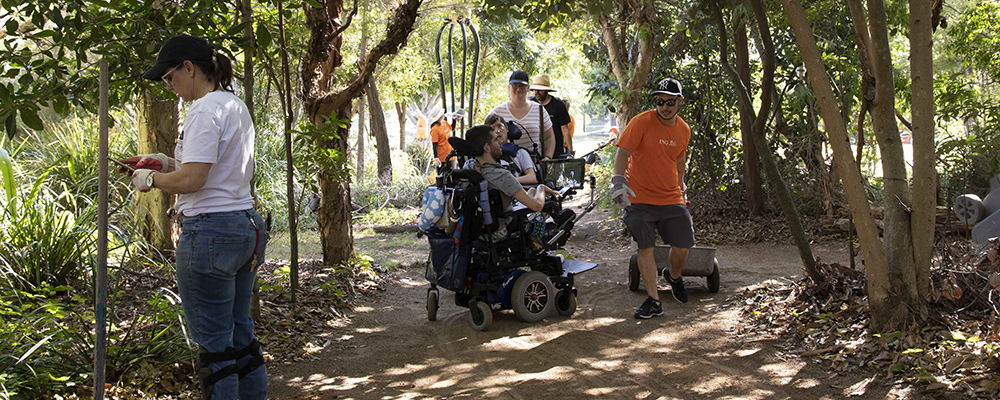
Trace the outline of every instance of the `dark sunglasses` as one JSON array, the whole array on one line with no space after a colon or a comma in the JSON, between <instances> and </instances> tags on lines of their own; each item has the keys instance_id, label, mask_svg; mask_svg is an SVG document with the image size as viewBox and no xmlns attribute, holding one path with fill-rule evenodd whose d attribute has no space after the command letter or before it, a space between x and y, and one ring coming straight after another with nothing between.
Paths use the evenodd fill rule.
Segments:
<instances>
[{"instance_id":1,"label":"dark sunglasses","mask_svg":"<svg viewBox=\"0 0 1000 400\"><path fill-rule=\"evenodd\" d=\"M670 107L674 107L677 103L677 99L673 98L665 100L658 98L654 98L654 102L657 107L661 107L665 104Z\"/></svg>"}]
</instances>

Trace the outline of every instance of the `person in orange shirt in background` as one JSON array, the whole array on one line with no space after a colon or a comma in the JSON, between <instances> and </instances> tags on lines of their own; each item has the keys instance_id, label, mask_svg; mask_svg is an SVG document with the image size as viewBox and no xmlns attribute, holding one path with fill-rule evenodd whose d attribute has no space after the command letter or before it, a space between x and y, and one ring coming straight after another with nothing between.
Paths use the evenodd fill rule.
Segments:
<instances>
[{"instance_id":1,"label":"person in orange shirt in background","mask_svg":"<svg viewBox=\"0 0 1000 400\"><path fill-rule=\"evenodd\" d=\"M418 140L424 140L428 139L427 119L422 113L418 113L417 118L416 136L415 139Z\"/></svg>"},{"instance_id":2,"label":"person in orange shirt in background","mask_svg":"<svg viewBox=\"0 0 1000 400\"><path fill-rule=\"evenodd\" d=\"M568 137L564 138L565 145L567 149L570 153L576 155L573 146L573 138L575 134L575 119L573 115L569 113L570 122L567 124L568 128ZM571 103L569 99L563 99L566 107L568 113L569 112Z\"/></svg>"},{"instance_id":3,"label":"person in orange shirt in background","mask_svg":"<svg viewBox=\"0 0 1000 400\"><path fill-rule=\"evenodd\" d=\"M689 299L681 275L689 250L695 242L691 216L685 204L684 196L687 188L684 182L686 153L691 133L689 126L676 114L683 101L681 83L674 78L666 78L657 83L650 93L654 98L655 108L644 112L631 119L617 142L618 149L615 157L612 196L614 203L625 210L623 221L630 231L638 245L638 266L648 297L635 313L635 317L644 319L663 314L657 287L658 276L654 254L655 237L658 232L665 243L671 245L670 268L663 275L671 287L671 293L676 300L685 304Z\"/></svg>"},{"instance_id":4,"label":"person in orange shirt in background","mask_svg":"<svg viewBox=\"0 0 1000 400\"><path fill-rule=\"evenodd\" d=\"M448 138L450 138L453 128L444 117L444 110L439 107L432 110L429 120L431 121L430 137L432 144L432 154L438 161L438 165L445 162L449 153L454 149L448 142Z\"/></svg>"}]
</instances>

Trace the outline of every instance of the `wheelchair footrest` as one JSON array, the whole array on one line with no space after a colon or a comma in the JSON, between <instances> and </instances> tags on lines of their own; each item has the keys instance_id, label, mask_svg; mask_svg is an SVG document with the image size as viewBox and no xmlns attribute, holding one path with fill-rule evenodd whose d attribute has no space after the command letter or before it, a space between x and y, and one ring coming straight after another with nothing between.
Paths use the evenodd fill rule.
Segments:
<instances>
[{"instance_id":1,"label":"wheelchair footrest","mask_svg":"<svg viewBox=\"0 0 1000 400\"><path fill-rule=\"evenodd\" d=\"M598 265L595 263L573 260L564 260L562 264L563 266L564 274L561 276L568 276L568 274L579 274L590 270L596 267Z\"/></svg>"}]
</instances>

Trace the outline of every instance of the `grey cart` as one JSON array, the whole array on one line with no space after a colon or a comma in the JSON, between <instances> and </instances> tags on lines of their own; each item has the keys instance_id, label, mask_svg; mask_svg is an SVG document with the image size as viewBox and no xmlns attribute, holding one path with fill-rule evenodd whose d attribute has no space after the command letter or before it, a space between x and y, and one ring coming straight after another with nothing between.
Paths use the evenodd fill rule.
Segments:
<instances>
[{"instance_id":1,"label":"grey cart","mask_svg":"<svg viewBox=\"0 0 1000 400\"><path fill-rule=\"evenodd\" d=\"M686 277L706 277L708 289L712 293L717 293L720 288L720 279L719 264L715 256L716 248L712 247L695 246L689 250L688 257L682 275ZM669 273L670 263L669 258L671 249L670 245L657 245L654 249L654 254L657 264L658 275ZM638 267L637 254L633 254L630 260L628 276L628 283L630 291L639 291L641 278Z\"/></svg>"}]
</instances>

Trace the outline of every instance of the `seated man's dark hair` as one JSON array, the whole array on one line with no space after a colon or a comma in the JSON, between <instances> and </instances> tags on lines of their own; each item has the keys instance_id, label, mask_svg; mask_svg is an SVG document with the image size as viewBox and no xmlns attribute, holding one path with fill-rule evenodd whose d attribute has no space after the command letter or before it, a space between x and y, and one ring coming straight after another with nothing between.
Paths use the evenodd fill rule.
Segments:
<instances>
[{"instance_id":1,"label":"seated man's dark hair","mask_svg":"<svg viewBox=\"0 0 1000 400\"><path fill-rule=\"evenodd\" d=\"M489 125L476 125L466 131L465 139L478 148L481 148L488 143L489 143L492 138L493 131L493 127Z\"/></svg>"}]
</instances>

